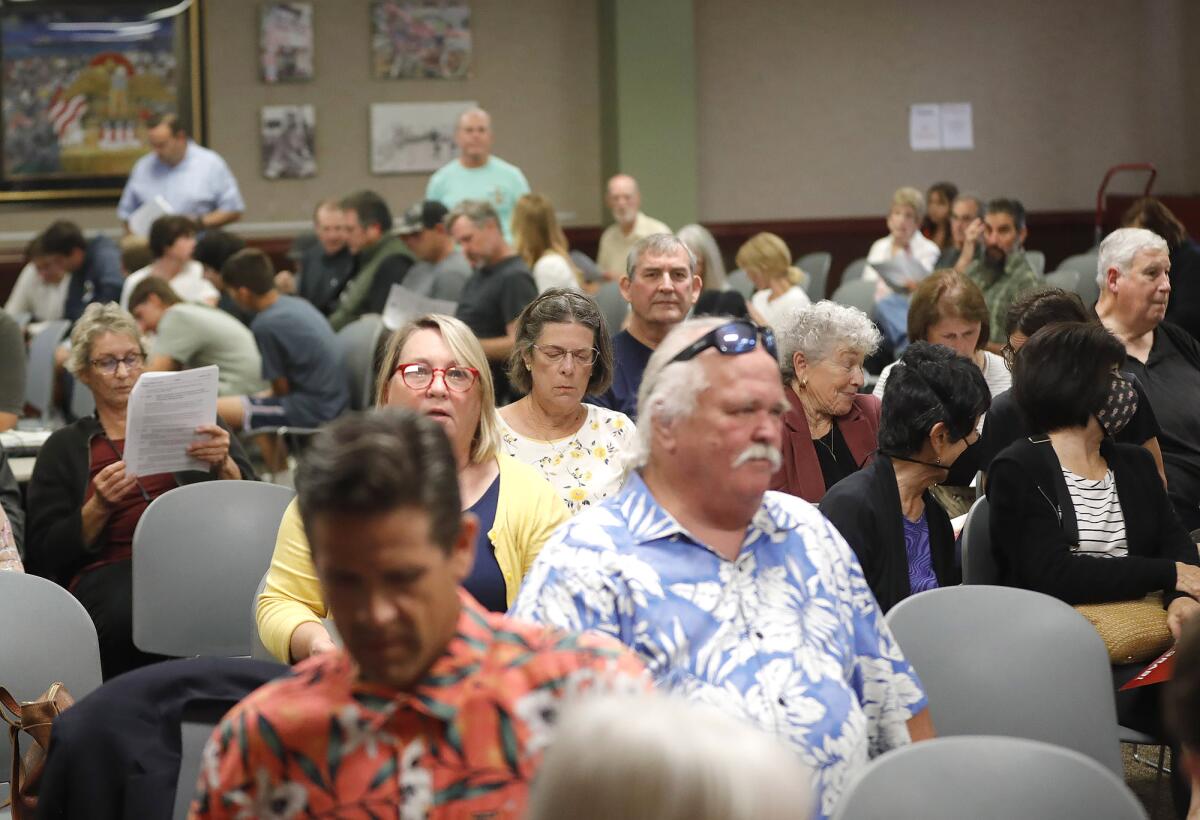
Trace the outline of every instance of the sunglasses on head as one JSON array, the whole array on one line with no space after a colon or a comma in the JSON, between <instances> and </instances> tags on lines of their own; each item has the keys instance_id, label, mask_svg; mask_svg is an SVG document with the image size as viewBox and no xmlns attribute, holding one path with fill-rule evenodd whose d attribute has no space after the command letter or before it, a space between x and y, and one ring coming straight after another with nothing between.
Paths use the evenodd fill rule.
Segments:
<instances>
[{"instance_id":1,"label":"sunglasses on head","mask_svg":"<svg viewBox=\"0 0 1200 820\"><path fill-rule=\"evenodd\" d=\"M715 328L677 354L671 361L676 362L688 361L709 348L714 348L723 355L739 355L756 350L760 336L763 347L773 358L778 359L774 334L769 327L762 327L748 321L734 321Z\"/></svg>"}]
</instances>

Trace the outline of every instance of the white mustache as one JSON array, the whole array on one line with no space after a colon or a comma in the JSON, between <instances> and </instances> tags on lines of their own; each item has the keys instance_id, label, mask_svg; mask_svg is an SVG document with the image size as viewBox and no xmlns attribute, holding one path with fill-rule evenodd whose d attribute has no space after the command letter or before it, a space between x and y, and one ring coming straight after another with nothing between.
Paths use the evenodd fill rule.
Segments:
<instances>
[{"instance_id":1,"label":"white mustache","mask_svg":"<svg viewBox=\"0 0 1200 820\"><path fill-rule=\"evenodd\" d=\"M769 445L758 443L750 446L737 456L731 466L735 469L752 460L764 459L770 462L772 471L776 471L782 466L782 456L779 449Z\"/></svg>"}]
</instances>

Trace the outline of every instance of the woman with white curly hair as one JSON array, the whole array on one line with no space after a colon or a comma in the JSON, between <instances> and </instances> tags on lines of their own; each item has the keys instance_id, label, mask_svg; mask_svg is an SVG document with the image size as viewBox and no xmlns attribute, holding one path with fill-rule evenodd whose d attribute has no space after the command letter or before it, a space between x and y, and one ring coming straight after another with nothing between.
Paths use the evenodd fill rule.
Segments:
<instances>
[{"instance_id":1,"label":"woman with white curly hair","mask_svg":"<svg viewBox=\"0 0 1200 820\"><path fill-rule=\"evenodd\" d=\"M795 311L776 331L780 362L790 408L783 418L783 465L772 480L772 489L782 490L817 504L830 487L869 463L876 449L880 418L880 400L872 395L858 393L865 381L864 360L880 346L881 334L863 311L826 300Z\"/></svg>"}]
</instances>

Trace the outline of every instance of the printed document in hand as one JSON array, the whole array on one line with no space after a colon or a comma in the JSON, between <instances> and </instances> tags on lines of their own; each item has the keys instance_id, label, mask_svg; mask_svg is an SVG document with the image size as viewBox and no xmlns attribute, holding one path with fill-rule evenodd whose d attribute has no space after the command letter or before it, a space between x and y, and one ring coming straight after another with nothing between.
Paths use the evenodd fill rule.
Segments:
<instances>
[{"instance_id":1,"label":"printed document in hand","mask_svg":"<svg viewBox=\"0 0 1200 820\"><path fill-rule=\"evenodd\" d=\"M909 283L917 284L929 275L930 271L926 269L916 260L910 256L903 254L886 261L872 263L872 266L892 289L900 293L909 293Z\"/></svg>"},{"instance_id":2,"label":"printed document in hand","mask_svg":"<svg viewBox=\"0 0 1200 820\"><path fill-rule=\"evenodd\" d=\"M127 473L142 476L185 470L208 470L210 465L186 454L188 446L198 438L195 427L215 423L218 386L218 366L213 365L179 372L143 373L134 386L128 402L124 459Z\"/></svg>"},{"instance_id":3,"label":"printed document in hand","mask_svg":"<svg viewBox=\"0 0 1200 820\"><path fill-rule=\"evenodd\" d=\"M457 306L455 302L427 297L410 290L399 284L393 284L382 314L383 325L390 330L396 330L415 318L432 313L436 313L454 316Z\"/></svg>"},{"instance_id":4,"label":"printed document in hand","mask_svg":"<svg viewBox=\"0 0 1200 820\"><path fill-rule=\"evenodd\" d=\"M153 199L146 201L131 214L128 220L128 225L131 233L141 237L147 237L152 223L161 216L174 214L175 210L162 195L156 195Z\"/></svg>"}]
</instances>

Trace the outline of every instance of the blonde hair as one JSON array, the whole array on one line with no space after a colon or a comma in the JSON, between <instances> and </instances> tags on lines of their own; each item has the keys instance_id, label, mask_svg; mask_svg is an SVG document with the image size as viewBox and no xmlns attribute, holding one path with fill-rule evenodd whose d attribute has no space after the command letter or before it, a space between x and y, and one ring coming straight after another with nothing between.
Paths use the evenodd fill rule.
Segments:
<instances>
[{"instance_id":1,"label":"blonde hair","mask_svg":"<svg viewBox=\"0 0 1200 820\"><path fill-rule=\"evenodd\" d=\"M531 792L527 820L608 820L801 820L811 816L814 804L810 775L796 753L751 723L735 720L711 706L689 702L681 697L650 693L641 695L585 695L565 706Z\"/></svg>"},{"instance_id":2,"label":"blonde hair","mask_svg":"<svg viewBox=\"0 0 1200 820\"><path fill-rule=\"evenodd\" d=\"M805 280L806 274L798 268L792 265L790 251L783 239L773 233L761 232L744 243L739 250L735 260L738 267L743 269L752 268L760 272L769 279L786 277L791 285L800 286Z\"/></svg>"},{"instance_id":3,"label":"blonde hair","mask_svg":"<svg viewBox=\"0 0 1200 820\"><path fill-rule=\"evenodd\" d=\"M566 260L580 286L584 283L583 277L569 256L569 245L559 224L552 204L546 196L530 192L518 198L513 214L511 226L517 252L531 269L547 251L558 253Z\"/></svg>"},{"instance_id":4,"label":"blonde hair","mask_svg":"<svg viewBox=\"0 0 1200 820\"><path fill-rule=\"evenodd\" d=\"M909 186L905 186L896 190L892 197L891 208L902 207L907 207L913 210L917 219L920 220L924 212L924 198L921 192L917 188Z\"/></svg>"},{"instance_id":5,"label":"blonde hair","mask_svg":"<svg viewBox=\"0 0 1200 820\"><path fill-rule=\"evenodd\" d=\"M137 323L132 315L114 302L104 303L93 302L86 307L83 313L74 326L70 335L70 352L65 364L66 369L73 375L77 376L86 370L91 358L91 348L96 339L106 333L124 335L137 342L141 354L145 356L146 352Z\"/></svg>"},{"instance_id":6,"label":"blonde hair","mask_svg":"<svg viewBox=\"0 0 1200 820\"><path fill-rule=\"evenodd\" d=\"M478 383L481 401L479 424L472 443L471 456L472 463L482 463L496 456L501 442L500 429L495 403L494 385L490 366L476 337L464 323L453 317L441 314L428 314L417 318L398 329L389 340L377 377L376 406L385 406L390 382L405 344L416 331L424 329L433 330L439 333L458 364L475 368L479 373Z\"/></svg>"}]
</instances>

